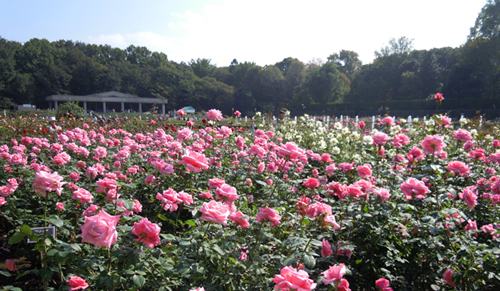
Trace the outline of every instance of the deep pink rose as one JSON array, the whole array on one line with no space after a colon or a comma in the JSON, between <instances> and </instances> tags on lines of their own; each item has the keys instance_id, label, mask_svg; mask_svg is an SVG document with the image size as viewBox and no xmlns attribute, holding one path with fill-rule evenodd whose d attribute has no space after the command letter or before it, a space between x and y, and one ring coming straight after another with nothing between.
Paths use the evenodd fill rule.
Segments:
<instances>
[{"instance_id":1,"label":"deep pink rose","mask_svg":"<svg viewBox=\"0 0 500 291\"><path fill-rule=\"evenodd\" d=\"M239 228L247 228L250 226L249 223L249 219L248 217L244 218L245 216L240 210L229 215L229 217L233 222L237 223Z\"/></svg>"},{"instance_id":2,"label":"deep pink rose","mask_svg":"<svg viewBox=\"0 0 500 291\"><path fill-rule=\"evenodd\" d=\"M277 211L266 206L265 208L259 208L259 213L257 214L256 221L260 223L267 220L271 222L272 227L274 227L280 223L281 215L280 217Z\"/></svg>"},{"instance_id":3,"label":"deep pink rose","mask_svg":"<svg viewBox=\"0 0 500 291\"><path fill-rule=\"evenodd\" d=\"M420 181L414 178L409 178L408 180L402 183L400 187L401 189L404 193L407 200L411 200L415 198L423 199L427 197L426 194L431 192L427 187L423 181Z\"/></svg>"},{"instance_id":4,"label":"deep pink rose","mask_svg":"<svg viewBox=\"0 0 500 291\"><path fill-rule=\"evenodd\" d=\"M297 144L293 142L287 142L285 145L281 144L280 148L278 148L278 154L289 157L291 161L297 161L301 156L305 155L305 151L297 146Z\"/></svg>"},{"instance_id":5,"label":"deep pink rose","mask_svg":"<svg viewBox=\"0 0 500 291\"><path fill-rule=\"evenodd\" d=\"M329 244L328 240L324 239L322 241L322 246L321 255L323 258L329 256L333 254L333 251L330 244Z\"/></svg>"},{"instance_id":6,"label":"deep pink rose","mask_svg":"<svg viewBox=\"0 0 500 291\"><path fill-rule=\"evenodd\" d=\"M358 166L357 169L359 178L360 177L370 177L372 175L372 171L371 168L372 168L370 164L365 164L361 166Z\"/></svg>"},{"instance_id":7,"label":"deep pink rose","mask_svg":"<svg viewBox=\"0 0 500 291\"><path fill-rule=\"evenodd\" d=\"M309 279L308 273L303 270L299 270L289 266L286 266L281 270L280 275L275 275L275 278L272 280L277 284L273 289L278 290L287 291L291 289L296 290L307 291L315 289L317 284L315 284L313 280Z\"/></svg>"},{"instance_id":8,"label":"deep pink rose","mask_svg":"<svg viewBox=\"0 0 500 291\"><path fill-rule=\"evenodd\" d=\"M228 203L232 203L240 197L237 193L236 188L233 187L227 184L224 184L217 188L215 192L216 196L217 199L222 200Z\"/></svg>"},{"instance_id":9,"label":"deep pink rose","mask_svg":"<svg viewBox=\"0 0 500 291\"><path fill-rule=\"evenodd\" d=\"M474 186L465 187L462 193L459 193L459 197L464 200L469 208L469 209L473 209L475 205L479 204L478 203L477 200L478 196L476 191L476 187Z\"/></svg>"},{"instance_id":10,"label":"deep pink rose","mask_svg":"<svg viewBox=\"0 0 500 291\"><path fill-rule=\"evenodd\" d=\"M390 282L390 281L384 278L379 278L381 279L376 280L376 283L375 281L377 288L378 288L383 291L393 291L393 290L390 286L389 288Z\"/></svg>"},{"instance_id":11,"label":"deep pink rose","mask_svg":"<svg viewBox=\"0 0 500 291\"><path fill-rule=\"evenodd\" d=\"M388 125L391 126L397 125L396 124L393 117L389 116L388 116L384 118L379 122L382 124Z\"/></svg>"},{"instance_id":12,"label":"deep pink rose","mask_svg":"<svg viewBox=\"0 0 500 291\"><path fill-rule=\"evenodd\" d=\"M83 290L89 287L88 283L83 279L81 277L75 276L71 276L69 280L66 281L67 284L68 282L69 288L70 286L69 291L79 290L81 289Z\"/></svg>"},{"instance_id":13,"label":"deep pink rose","mask_svg":"<svg viewBox=\"0 0 500 291\"><path fill-rule=\"evenodd\" d=\"M472 136L470 132L464 129L458 129L457 131L451 132L453 133L453 137L454 139L459 141L466 142L470 140L472 140Z\"/></svg>"},{"instance_id":14,"label":"deep pink rose","mask_svg":"<svg viewBox=\"0 0 500 291\"><path fill-rule=\"evenodd\" d=\"M134 235L138 236L138 238L133 240L140 242L143 242L147 247L152 248L156 245L160 245L161 244L159 236L161 229L157 224L151 222L146 218L142 218L140 222L135 222L132 231Z\"/></svg>"},{"instance_id":15,"label":"deep pink rose","mask_svg":"<svg viewBox=\"0 0 500 291\"><path fill-rule=\"evenodd\" d=\"M459 174L466 177L468 176L470 172L470 168L463 162L459 161L451 161L445 168L449 170L452 174Z\"/></svg>"},{"instance_id":16,"label":"deep pink rose","mask_svg":"<svg viewBox=\"0 0 500 291\"><path fill-rule=\"evenodd\" d=\"M56 207L59 211L64 210L64 204L59 202L57 204L56 202Z\"/></svg>"},{"instance_id":17,"label":"deep pink rose","mask_svg":"<svg viewBox=\"0 0 500 291\"><path fill-rule=\"evenodd\" d=\"M453 281L452 274L453 276L454 271L450 269L447 269L445 273L443 275L443 280L444 282L449 284L453 287L456 287L456 285Z\"/></svg>"},{"instance_id":18,"label":"deep pink rose","mask_svg":"<svg viewBox=\"0 0 500 291\"><path fill-rule=\"evenodd\" d=\"M341 263L343 264L338 265L336 264L332 266L327 270L321 273L322 275L323 273L324 278L322 279L325 285L327 285L331 284L335 281L340 281L345 273L346 273L346 269L345 264Z\"/></svg>"},{"instance_id":19,"label":"deep pink rose","mask_svg":"<svg viewBox=\"0 0 500 291\"><path fill-rule=\"evenodd\" d=\"M203 204L200 210L202 214L199 220L205 220L220 224L227 225L228 216L230 215L230 211L227 205L223 204L223 203L213 200Z\"/></svg>"},{"instance_id":20,"label":"deep pink rose","mask_svg":"<svg viewBox=\"0 0 500 291\"><path fill-rule=\"evenodd\" d=\"M320 186L320 183L318 179L314 178L308 178L308 180L304 182L303 181L303 185L311 189L314 188L316 188Z\"/></svg>"},{"instance_id":21,"label":"deep pink rose","mask_svg":"<svg viewBox=\"0 0 500 291\"><path fill-rule=\"evenodd\" d=\"M118 234L116 230L116 226L121 216L114 216L110 215L103 210L100 210L97 215L91 216L86 216L84 225L79 228L82 230L81 238L82 236L82 242L87 242L94 245L103 247L110 248L112 244L116 242Z\"/></svg>"},{"instance_id":22,"label":"deep pink rose","mask_svg":"<svg viewBox=\"0 0 500 291\"><path fill-rule=\"evenodd\" d=\"M437 155L442 152L442 151L446 145L443 141L444 137L439 135L433 135L431 136L427 135L426 137L420 144L424 149L425 155L427 155L432 154Z\"/></svg>"}]
</instances>

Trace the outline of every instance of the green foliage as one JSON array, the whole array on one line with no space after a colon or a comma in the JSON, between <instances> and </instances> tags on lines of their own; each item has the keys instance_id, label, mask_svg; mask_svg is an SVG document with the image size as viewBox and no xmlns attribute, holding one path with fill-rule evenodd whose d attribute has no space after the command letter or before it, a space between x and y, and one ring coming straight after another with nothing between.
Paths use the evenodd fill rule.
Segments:
<instances>
[{"instance_id":1,"label":"green foliage","mask_svg":"<svg viewBox=\"0 0 500 291\"><path fill-rule=\"evenodd\" d=\"M56 119L73 117L78 119L83 118L87 115L84 109L79 106L76 102L66 102L59 105L57 110L56 113Z\"/></svg>"}]
</instances>

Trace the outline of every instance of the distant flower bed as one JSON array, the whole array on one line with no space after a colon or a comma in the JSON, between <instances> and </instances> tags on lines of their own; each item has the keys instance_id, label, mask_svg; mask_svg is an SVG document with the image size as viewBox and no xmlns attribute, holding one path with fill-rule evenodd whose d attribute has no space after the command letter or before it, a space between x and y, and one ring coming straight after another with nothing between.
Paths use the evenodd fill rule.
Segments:
<instances>
[{"instance_id":1,"label":"distant flower bed","mask_svg":"<svg viewBox=\"0 0 500 291\"><path fill-rule=\"evenodd\" d=\"M11 285L37 275L44 287L62 290L219 290L441 290L452 288L467 290L494 290L500 287L500 219L497 206L500 202L500 180L498 175L500 156L499 129L480 130L478 121L462 119L455 125L445 116L435 116L426 120L399 121L387 116L370 131L363 122L320 122L303 116L297 122L286 119L264 123L258 113L250 129L241 127L238 113L219 127L223 115L217 110L210 110L200 129L191 122L175 127L161 120L104 124L67 119L60 130L49 130L48 121L34 118L3 120L0 126L0 225L7 235L2 242L10 255L0 276L9 277ZM53 227L54 233L42 231Z\"/></svg>"}]
</instances>

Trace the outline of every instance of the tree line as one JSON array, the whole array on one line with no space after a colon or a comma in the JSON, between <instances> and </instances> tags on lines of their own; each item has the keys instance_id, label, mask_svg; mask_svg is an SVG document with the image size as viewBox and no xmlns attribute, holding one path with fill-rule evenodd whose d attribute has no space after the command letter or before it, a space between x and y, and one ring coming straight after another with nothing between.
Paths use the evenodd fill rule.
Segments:
<instances>
[{"instance_id":1,"label":"tree line","mask_svg":"<svg viewBox=\"0 0 500 291\"><path fill-rule=\"evenodd\" d=\"M376 59L370 64L363 65L355 51L342 50L329 55L326 62L316 61L304 63L295 58L290 57L271 65L259 66L252 62L239 62L235 59L228 66L218 67L208 59L194 59L186 63L169 60L166 54L151 51L145 47L131 45L125 49L114 48L108 45L99 45L63 40L51 42L45 39L33 38L23 44L0 37L0 107L8 108L14 104L34 104L41 108L49 107L44 97L57 94L84 95L114 90L142 97L168 98L170 109L178 109L184 106L192 106L199 110L220 109L228 116L233 108L251 116L254 111L277 113L282 108L305 112L310 105L353 103L362 104L369 101L392 101L425 100L431 98L437 92L441 92L448 101L461 100L473 107L479 100L500 98L500 0L489 0L480 13L465 44L457 48L446 47L427 50L413 50L412 39L404 37L390 40L387 46L375 52Z\"/></svg>"}]
</instances>

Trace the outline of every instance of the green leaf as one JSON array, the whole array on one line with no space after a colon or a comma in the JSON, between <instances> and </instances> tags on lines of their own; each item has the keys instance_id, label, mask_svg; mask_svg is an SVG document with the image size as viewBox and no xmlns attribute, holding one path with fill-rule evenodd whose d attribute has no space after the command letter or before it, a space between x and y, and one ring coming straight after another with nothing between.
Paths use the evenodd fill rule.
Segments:
<instances>
[{"instance_id":1,"label":"green leaf","mask_svg":"<svg viewBox=\"0 0 500 291\"><path fill-rule=\"evenodd\" d=\"M62 220L57 216L54 218L49 218L49 221L53 224L58 227L62 227L64 225L64 221Z\"/></svg>"},{"instance_id":2,"label":"green leaf","mask_svg":"<svg viewBox=\"0 0 500 291\"><path fill-rule=\"evenodd\" d=\"M56 249L52 249L45 255L50 256L55 256L58 252L58 250Z\"/></svg>"},{"instance_id":3,"label":"green leaf","mask_svg":"<svg viewBox=\"0 0 500 291\"><path fill-rule=\"evenodd\" d=\"M44 280L48 281L52 278L53 272L49 269L45 267L40 270L40 275Z\"/></svg>"},{"instance_id":4,"label":"green leaf","mask_svg":"<svg viewBox=\"0 0 500 291\"><path fill-rule=\"evenodd\" d=\"M72 244L70 245L73 250L77 252L80 252L81 250L80 246L77 244Z\"/></svg>"},{"instance_id":5,"label":"green leaf","mask_svg":"<svg viewBox=\"0 0 500 291\"><path fill-rule=\"evenodd\" d=\"M158 213L158 218L159 218L164 221L167 221L168 219L166 216L160 213L159 215Z\"/></svg>"},{"instance_id":6,"label":"green leaf","mask_svg":"<svg viewBox=\"0 0 500 291\"><path fill-rule=\"evenodd\" d=\"M306 254L303 259L304 263L305 266L309 269L313 269L316 263L316 261L314 257L310 255Z\"/></svg>"},{"instance_id":7,"label":"green leaf","mask_svg":"<svg viewBox=\"0 0 500 291\"><path fill-rule=\"evenodd\" d=\"M20 231L26 234L32 234L32 232L31 228L27 225L22 225L20 229L22 230Z\"/></svg>"},{"instance_id":8,"label":"green leaf","mask_svg":"<svg viewBox=\"0 0 500 291\"><path fill-rule=\"evenodd\" d=\"M145 282L145 278L141 275L134 275L132 278L133 283L137 286L140 287L144 286Z\"/></svg>"},{"instance_id":9,"label":"green leaf","mask_svg":"<svg viewBox=\"0 0 500 291\"><path fill-rule=\"evenodd\" d=\"M195 226L196 226L195 222L191 220L188 220L184 223L194 227Z\"/></svg>"},{"instance_id":10,"label":"green leaf","mask_svg":"<svg viewBox=\"0 0 500 291\"><path fill-rule=\"evenodd\" d=\"M225 254L224 252L218 245L214 244L212 248L214 249L212 250L214 250L222 256L226 255Z\"/></svg>"},{"instance_id":11,"label":"green leaf","mask_svg":"<svg viewBox=\"0 0 500 291\"><path fill-rule=\"evenodd\" d=\"M16 244L22 241L26 235L25 233L21 232L17 232L9 238L9 242L8 243L12 245L12 244Z\"/></svg>"},{"instance_id":12,"label":"green leaf","mask_svg":"<svg viewBox=\"0 0 500 291\"><path fill-rule=\"evenodd\" d=\"M128 200L122 200L122 202L124 206L127 210L132 211L134 206L134 203L132 201Z\"/></svg>"},{"instance_id":13,"label":"green leaf","mask_svg":"<svg viewBox=\"0 0 500 291\"><path fill-rule=\"evenodd\" d=\"M306 218L306 220L305 218L302 222L302 224L306 226L310 224L310 220Z\"/></svg>"},{"instance_id":14,"label":"green leaf","mask_svg":"<svg viewBox=\"0 0 500 291\"><path fill-rule=\"evenodd\" d=\"M0 274L4 276L9 277L13 275L9 273L11 272L5 271L0 270Z\"/></svg>"}]
</instances>

